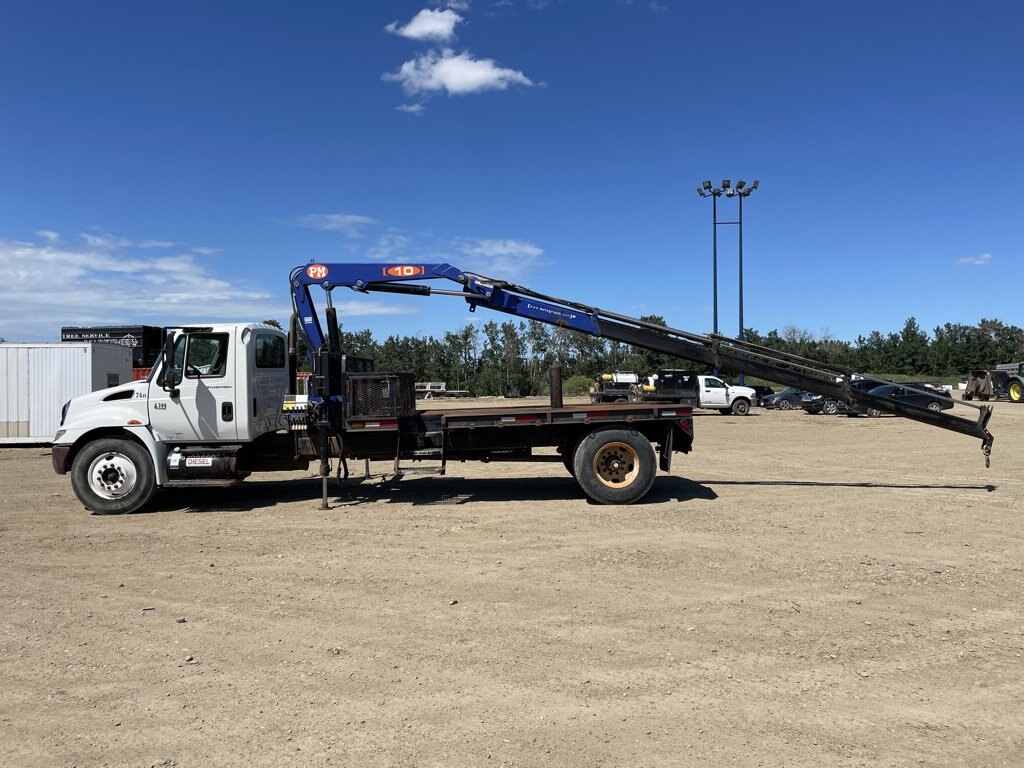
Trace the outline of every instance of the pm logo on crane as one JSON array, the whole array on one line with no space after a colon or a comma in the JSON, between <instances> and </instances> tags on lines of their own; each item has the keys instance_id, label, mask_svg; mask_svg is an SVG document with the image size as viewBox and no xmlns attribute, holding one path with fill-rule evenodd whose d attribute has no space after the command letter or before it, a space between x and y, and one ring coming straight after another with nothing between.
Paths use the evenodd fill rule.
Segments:
<instances>
[{"instance_id":1,"label":"pm logo on crane","mask_svg":"<svg viewBox=\"0 0 1024 768\"><path fill-rule=\"evenodd\" d=\"M383 268L383 275L387 277L412 277L426 274L424 266L400 265L391 266Z\"/></svg>"},{"instance_id":2,"label":"pm logo on crane","mask_svg":"<svg viewBox=\"0 0 1024 768\"><path fill-rule=\"evenodd\" d=\"M317 280L321 280L327 277L328 273L328 267L322 264L312 264L306 268L306 274L312 279Z\"/></svg>"}]
</instances>

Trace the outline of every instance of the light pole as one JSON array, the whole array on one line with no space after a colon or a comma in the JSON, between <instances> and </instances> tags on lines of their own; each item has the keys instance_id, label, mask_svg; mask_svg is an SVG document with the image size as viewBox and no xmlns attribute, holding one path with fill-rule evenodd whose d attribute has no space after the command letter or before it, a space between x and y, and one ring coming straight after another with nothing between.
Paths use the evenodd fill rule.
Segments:
<instances>
[{"instance_id":1,"label":"light pole","mask_svg":"<svg viewBox=\"0 0 1024 768\"><path fill-rule=\"evenodd\" d=\"M743 342L744 334L743 297L743 200L759 187L759 180L755 180L749 186L742 179L733 187L730 180L723 180L720 187L714 187L710 180L705 180L697 190L701 198L711 197L713 208L713 333L718 334L718 316L717 229L719 225L738 225L738 245L739 321L738 339ZM728 197L739 197L739 215L737 221L719 222L717 218L717 199L724 194ZM744 374L740 373L739 378L740 385L744 384Z\"/></svg>"}]
</instances>

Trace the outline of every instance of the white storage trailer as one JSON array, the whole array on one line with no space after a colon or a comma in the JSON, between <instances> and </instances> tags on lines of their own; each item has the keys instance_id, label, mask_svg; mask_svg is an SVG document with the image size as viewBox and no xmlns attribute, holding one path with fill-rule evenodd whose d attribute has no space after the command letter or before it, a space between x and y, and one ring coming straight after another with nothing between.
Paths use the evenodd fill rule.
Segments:
<instances>
[{"instance_id":1,"label":"white storage trailer","mask_svg":"<svg viewBox=\"0 0 1024 768\"><path fill-rule=\"evenodd\" d=\"M0 444L27 444L51 442L59 425L63 405L72 398L98 390L132 382L132 354L130 348L104 343L0 343Z\"/></svg>"}]
</instances>

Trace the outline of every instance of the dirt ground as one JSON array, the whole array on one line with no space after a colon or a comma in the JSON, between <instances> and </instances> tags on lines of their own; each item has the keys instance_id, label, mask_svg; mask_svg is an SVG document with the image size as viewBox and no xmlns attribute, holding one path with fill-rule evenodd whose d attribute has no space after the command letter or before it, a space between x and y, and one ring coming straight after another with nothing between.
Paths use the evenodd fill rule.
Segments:
<instances>
[{"instance_id":1,"label":"dirt ground","mask_svg":"<svg viewBox=\"0 0 1024 768\"><path fill-rule=\"evenodd\" d=\"M452 464L448 475L353 487L320 510L318 481L308 473L268 475L232 487L164 491L148 512L122 517L90 516L73 497L67 477L53 474L47 448L0 449L0 764L7 766L562 766L1024 766L1024 542L1020 524L1024 503L1024 407L999 403L990 426L997 440L989 471L976 440L895 418L856 419L756 410L747 418L700 413L694 454L679 456L642 504L612 508L588 503L560 464Z\"/></svg>"}]
</instances>

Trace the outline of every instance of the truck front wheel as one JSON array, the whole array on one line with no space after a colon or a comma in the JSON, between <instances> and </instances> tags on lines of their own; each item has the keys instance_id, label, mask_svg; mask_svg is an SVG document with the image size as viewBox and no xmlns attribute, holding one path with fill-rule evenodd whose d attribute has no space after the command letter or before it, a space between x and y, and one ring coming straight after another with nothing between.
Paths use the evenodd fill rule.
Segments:
<instances>
[{"instance_id":1,"label":"truck front wheel","mask_svg":"<svg viewBox=\"0 0 1024 768\"><path fill-rule=\"evenodd\" d=\"M593 500L605 504L630 504L646 495L654 481L656 473L656 456L653 446L643 435L627 430L613 429L593 432L586 436L577 447L574 456L574 474L583 491Z\"/></svg>"},{"instance_id":2,"label":"truck front wheel","mask_svg":"<svg viewBox=\"0 0 1024 768\"><path fill-rule=\"evenodd\" d=\"M732 402L731 410L732 414L742 416L748 415L751 406L749 400L742 398L738 398Z\"/></svg>"},{"instance_id":3,"label":"truck front wheel","mask_svg":"<svg viewBox=\"0 0 1024 768\"><path fill-rule=\"evenodd\" d=\"M148 503L156 491L155 472L148 452L139 444L129 440L113 438L106 438L87 444L76 455L71 468L71 483L75 494L86 507L96 514L122 514L136 511Z\"/></svg>"},{"instance_id":4,"label":"truck front wheel","mask_svg":"<svg viewBox=\"0 0 1024 768\"><path fill-rule=\"evenodd\" d=\"M1010 401L1016 403L1024 402L1024 384L1016 380L1010 382L1008 389L1008 396Z\"/></svg>"}]
</instances>

